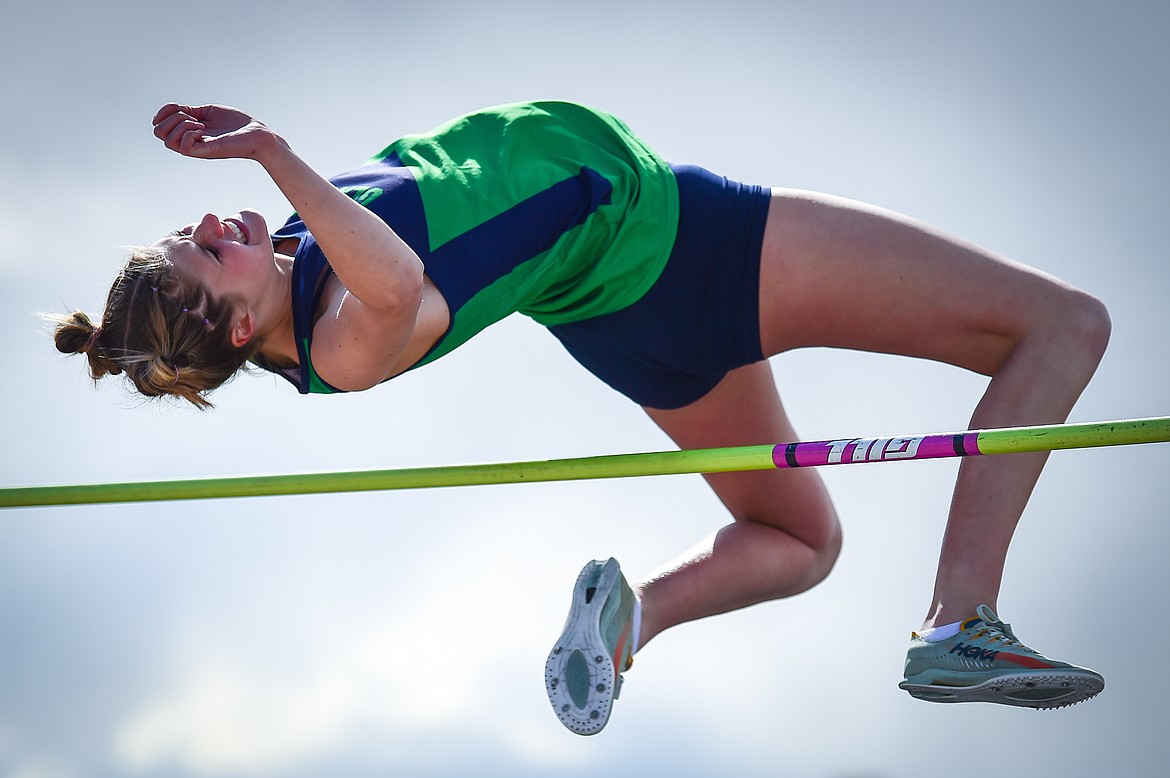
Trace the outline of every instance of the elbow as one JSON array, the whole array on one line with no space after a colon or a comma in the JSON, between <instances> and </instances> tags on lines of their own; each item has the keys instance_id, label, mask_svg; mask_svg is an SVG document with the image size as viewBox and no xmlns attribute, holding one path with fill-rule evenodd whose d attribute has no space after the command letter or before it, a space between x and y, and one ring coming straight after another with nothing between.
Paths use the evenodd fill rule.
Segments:
<instances>
[{"instance_id":1,"label":"elbow","mask_svg":"<svg viewBox=\"0 0 1170 778\"><path fill-rule=\"evenodd\" d=\"M425 283L425 275L421 261L414 257L413 266L405 269L401 277L401 282L397 285L397 305L408 307L417 310L422 300Z\"/></svg>"},{"instance_id":2,"label":"elbow","mask_svg":"<svg viewBox=\"0 0 1170 778\"><path fill-rule=\"evenodd\" d=\"M366 294L355 294L366 305L374 309L390 312L405 310L416 310L421 303L425 282L425 275L421 261L414 257L400 260L394 270L375 283L364 285ZM355 289L350 289L350 293L355 293Z\"/></svg>"}]
</instances>

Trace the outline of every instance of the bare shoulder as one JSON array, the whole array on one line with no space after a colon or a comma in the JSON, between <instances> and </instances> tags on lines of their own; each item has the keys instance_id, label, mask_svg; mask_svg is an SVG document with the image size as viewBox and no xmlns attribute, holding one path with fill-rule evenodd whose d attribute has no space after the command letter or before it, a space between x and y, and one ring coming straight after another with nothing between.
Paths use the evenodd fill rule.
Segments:
<instances>
[{"instance_id":1,"label":"bare shoulder","mask_svg":"<svg viewBox=\"0 0 1170 778\"><path fill-rule=\"evenodd\" d=\"M335 275L326 282L314 323L310 359L317 374L330 385L346 391L365 390L407 370L426 354L447 330L450 317L445 300L428 278L424 286L424 292L414 305L399 311L372 308L350 293Z\"/></svg>"}]
</instances>

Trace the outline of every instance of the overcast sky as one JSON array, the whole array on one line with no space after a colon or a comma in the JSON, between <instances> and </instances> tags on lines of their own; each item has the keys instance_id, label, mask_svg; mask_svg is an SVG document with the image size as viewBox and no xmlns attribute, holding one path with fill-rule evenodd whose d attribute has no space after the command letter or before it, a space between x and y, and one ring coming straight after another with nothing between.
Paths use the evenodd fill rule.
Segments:
<instances>
[{"instance_id":1,"label":"overcast sky","mask_svg":"<svg viewBox=\"0 0 1170 778\"><path fill-rule=\"evenodd\" d=\"M1115 336L1097 378L1072 414L1076 421L1170 415L1165 224L1170 207L1170 7L1161 2L571 2L89 3L49 1L8 6L0 19L0 347L8 372L0 387L0 484L76 483L523 460L664 449L670 444L639 410L578 367L545 330L514 316L437 363L365 394L303 398L273 376L243 376L216 394L213 413L137 401L114 380L94 390L80 359L58 356L35 313L82 307L96 317L127 245L147 242L201 215L255 206L278 224L290 209L254 164L191 161L165 151L150 133L150 116L166 101L236 104L272 125L321 173L344 171L398 137L483 105L544 96L579 100L618 114L665 156L750 182L830 191L905 212L1090 289L1111 307ZM635 579L723 524L723 510L698 477L0 512L0 778L637 775L892 778L962 763L1039 776L1162 775L1170 753L1158 678L1170 632L1165 617L1169 445L1055 453L1013 545L1000 608L1022 638L1048 654L1099 669L1109 686L1096 701L1058 712L918 703L897 689L908 635L925 613L955 465L953 461L839 468L825 473L845 523L846 547L834 577L805 596L670 630L639 655L606 731L592 739L567 734L547 707L542 663L563 622L573 578L586 559L617 556ZM963 429L985 381L953 369L900 358L812 350L774 359L774 372L800 434L813 440Z\"/></svg>"}]
</instances>

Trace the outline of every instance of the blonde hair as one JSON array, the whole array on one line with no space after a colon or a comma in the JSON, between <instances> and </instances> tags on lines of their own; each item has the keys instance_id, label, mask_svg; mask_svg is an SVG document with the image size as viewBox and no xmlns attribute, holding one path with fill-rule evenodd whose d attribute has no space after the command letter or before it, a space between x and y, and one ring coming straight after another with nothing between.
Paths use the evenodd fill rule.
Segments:
<instances>
[{"instance_id":1,"label":"blonde hair","mask_svg":"<svg viewBox=\"0 0 1170 778\"><path fill-rule=\"evenodd\" d=\"M64 354L85 353L93 380L123 373L141 395L152 398L170 396L181 398L201 409L213 407L205 395L232 378L253 354L253 348L233 346L230 335L233 307L229 301L214 298L202 288L184 289L162 247L136 247L111 287L100 323L95 325L85 313L76 309L72 314L47 317L55 323L54 338L56 348Z\"/></svg>"}]
</instances>

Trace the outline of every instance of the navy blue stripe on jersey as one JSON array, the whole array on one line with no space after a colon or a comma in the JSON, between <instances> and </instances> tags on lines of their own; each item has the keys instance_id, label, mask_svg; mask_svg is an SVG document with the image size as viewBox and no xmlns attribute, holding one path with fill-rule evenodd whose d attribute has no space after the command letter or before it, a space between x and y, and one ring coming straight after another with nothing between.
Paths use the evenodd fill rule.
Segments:
<instances>
[{"instance_id":1,"label":"navy blue stripe on jersey","mask_svg":"<svg viewBox=\"0 0 1170 778\"><path fill-rule=\"evenodd\" d=\"M598 208L611 202L612 184L598 172L584 166L576 175L552 185L431 251L424 206L416 179L395 154L329 180L337 187L382 218L421 258L426 272L448 303L453 325L457 311L479 292L552 247L566 233L584 223ZM295 213L273 237L274 242L292 237L299 240L293 279L294 325L300 365L296 378L280 370L302 393L333 390L313 372L309 358L314 318L324 280L332 268L301 218ZM442 337L428 353L442 344Z\"/></svg>"},{"instance_id":2,"label":"navy blue stripe on jersey","mask_svg":"<svg viewBox=\"0 0 1170 778\"><path fill-rule=\"evenodd\" d=\"M411 173L396 156L392 155L383 160L365 165L355 170L330 179L330 183L380 216L424 261L428 254L429 243L425 212L417 183ZM307 236L311 247L319 251L306 226L297 214L293 214L273 237L274 241L286 238L297 238L304 243Z\"/></svg>"},{"instance_id":3,"label":"navy blue stripe on jersey","mask_svg":"<svg viewBox=\"0 0 1170 778\"><path fill-rule=\"evenodd\" d=\"M566 233L579 226L600 207L610 202L613 188L609 181L592 169L585 167L575 176L558 182L451 240L431 253L430 260L423 258L428 274L442 293L453 315L478 292L513 271L516 267L548 250Z\"/></svg>"}]
</instances>

